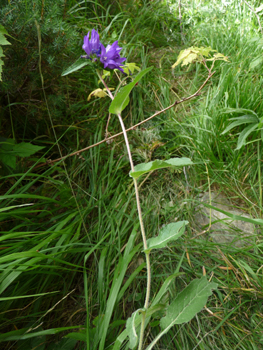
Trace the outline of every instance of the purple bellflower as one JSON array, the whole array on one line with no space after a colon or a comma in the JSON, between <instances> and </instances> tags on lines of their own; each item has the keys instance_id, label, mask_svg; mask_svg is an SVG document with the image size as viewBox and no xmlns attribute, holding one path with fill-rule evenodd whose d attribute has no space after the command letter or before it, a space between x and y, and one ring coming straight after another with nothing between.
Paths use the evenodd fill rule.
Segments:
<instances>
[{"instance_id":1,"label":"purple bellflower","mask_svg":"<svg viewBox=\"0 0 263 350\"><path fill-rule=\"evenodd\" d=\"M95 56L99 57L101 50L101 45L98 32L94 29L92 29L91 36L90 40L89 38L90 32L88 32L87 36L84 36L84 43L82 47L84 51L85 51L87 55L86 56L82 56L82 58L85 58L92 59L91 55L92 56L97 55Z\"/></svg>"},{"instance_id":2,"label":"purple bellflower","mask_svg":"<svg viewBox=\"0 0 263 350\"><path fill-rule=\"evenodd\" d=\"M118 46L118 41L116 41L111 45L109 45L105 48L103 44L102 45L100 41L98 32L93 28L91 32L91 36L89 39L90 33L89 31L87 35L88 36L84 36L84 42L82 47L86 54L80 57L92 60L94 62L98 61L99 58L101 62L104 66L104 68L113 69L118 69L123 72L123 69L121 68L122 62L126 60L126 58L120 56L120 52L122 48Z\"/></svg>"},{"instance_id":3,"label":"purple bellflower","mask_svg":"<svg viewBox=\"0 0 263 350\"><path fill-rule=\"evenodd\" d=\"M114 69L118 69L123 72L123 69L119 66L121 66L122 62L126 60L126 58L120 56L119 52L120 52L122 48L118 46L118 41L116 41L111 45L107 45L106 49L103 44L101 44L101 48L100 61L104 64L104 68Z\"/></svg>"}]
</instances>

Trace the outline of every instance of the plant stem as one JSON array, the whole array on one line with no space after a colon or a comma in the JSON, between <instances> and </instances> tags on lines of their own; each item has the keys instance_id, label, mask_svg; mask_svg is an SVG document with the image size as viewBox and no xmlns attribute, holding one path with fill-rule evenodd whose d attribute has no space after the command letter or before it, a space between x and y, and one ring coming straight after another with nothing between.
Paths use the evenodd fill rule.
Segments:
<instances>
[{"instance_id":1,"label":"plant stem","mask_svg":"<svg viewBox=\"0 0 263 350\"><path fill-rule=\"evenodd\" d=\"M144 306L145 310L142 314L141 328L140 333L140 338L138 350L142 350L144 331L146 315L146 311L149 305L151 281L150 254L149 252L145 252L147 271L147 284L145 301ZM136 198L137 208L139 219L144 250L147 251L147 244L145 231L143 221L140 202L138 185L137 180L133 178L134 185ZM122 119L121 114L117 114L123 133L125 141L131 168L132 173L134 170L134 166L128 139L127 133ZM114 97L105 82L102 78L99 72L97 71L98 76L106 89L109 95L113 101Z\"/></svg>"},{"instance_id":2,"label":"plant stem","mask_svg":"<svg viewBox=\"0 0 263 350\"><path fill-rule=\"evenodd\" d=\"M157 116L178 105L198 96L199 96L200 92L215 73L216 72L212 72L205 81L199 89L193 94L187 97L180 100L175 101L174 103L167 107L155 113L151 116L146 119L127 129L126 128L126 132L132 130L145 123ZM39 165L33 168L38 168L49 164L50 165L54 163L72 156L77 155L99 145L123 134L123 132L121 132L109 137L107 137L103 140L87 147L69 154L63 157L58 158L54 160L49 160L44 163Z\"/></svg>"}]
</instances>

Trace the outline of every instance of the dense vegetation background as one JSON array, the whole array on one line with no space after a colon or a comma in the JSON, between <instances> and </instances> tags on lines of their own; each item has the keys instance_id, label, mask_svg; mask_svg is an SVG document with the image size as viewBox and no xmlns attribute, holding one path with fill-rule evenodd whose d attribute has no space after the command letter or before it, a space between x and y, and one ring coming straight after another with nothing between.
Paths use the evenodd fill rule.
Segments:
<instances>
[{"instance_id":1,"label":"dense vegetation background","mask_svg":"<svg viewBox=\"0 0 263 350\"><path fill-rule=\"evenodd\" d=\"M184 172L162 170L142 179L140 186L147 236L155 236L162 225L178 219L188 220L190 224L184 236L168 248L152 255L153 279L153 295L165 278L179 267L181 272L168 292L173 296L194 278L205 273L220 285L205 308L188 324L175 327L158 344L159 349L263 349L262 265L262 230L253 235L250 246L239 248L232 244L218 245L195 226L195 210L201 193L212 190L224 193L234 205L255 218L262 218L261 164L262 152L261 122L263 107L262 94L263 48L260 1L180 1L37 0L1 1L0 22L8 32L9 46L4 46L5 55L0 94L0 140L13 139L17 143L28 142L44 148L30 157L16 157L15 168L1 162L0 255L1 270L0 283L0 340L2 349L35 349L40 350L69 349L86 349L88 336L91 349L97 349L100 337L97 325L103 321L116 270L120 268L121 258L137 219L136 205L122 136L76 155L50 164L46 160L60 158L104 139L110 99L87 99L91 91L99 87L98 79L89 67L62 78L61 73L82 54L83 37L94 27L100 34L101 40L111 43L117 39L123 48L122 55L142 68L155 67L133 90L130 103L122 115L127 129L178 99L189 96L199 88L207 77L206 69L194 63L188 68L171 69L181 50L191 46L209 46L229 57L229 63L217 62L215 66L216 73L198 98L170 110L129 133L134 161L139 162L182 156L190 157L195 165ZM110 349L131 313L143 303L145 291L145 265L142 254L142 245L139 234L114 303L110 326L104 330L106 338L105 349ZM247 125L242 124L222 135L232 118L242 115L256 115L258 124L249 135L245 146L236 149L239 135ZM146 345L158 331L158 319L147 327ZM121 131L116 118L112 116L108 129L112 135ZM116 86L119 80L113 75L111 84Z\"/></svg>"}]
</instances>

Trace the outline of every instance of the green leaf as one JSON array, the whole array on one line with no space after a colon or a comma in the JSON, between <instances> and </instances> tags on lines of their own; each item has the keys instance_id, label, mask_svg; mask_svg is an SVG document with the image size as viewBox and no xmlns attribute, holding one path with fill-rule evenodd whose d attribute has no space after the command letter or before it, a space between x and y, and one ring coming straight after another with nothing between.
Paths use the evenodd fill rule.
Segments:
<instances>
[{"instance_id":1,"label":"green leaf","mask_svg":"<svg viewBox=\"0 0 263 350\"><path fill-rule=\"evenodd\" d=\"M13 209L15 209L21 207L34 205L34 203L30 203L26 204L19 205L13 206L11 206L3 208L0 209L0 213ZM2 238L3 240L3 236L0 238L0 242Z\"/></svg>"},{"instance_id":2,"label":"green leaf","mask_svg":"<svg viewBox=\"0 0 263 350\"><path fill-rule=\"evenodd\" d=\"M11 45L9 41L3 36L5 35L1 35L1 34L0 32L0 45Z\"/></svg>"},{"instance_id":3,"label":"green leaf","mask_svg":"<svg viewBox=\"0 0 263 350\"><path fill-rule=\"evenodd\" d=\"M173 274L174 275L169 276L164 282L161 288L157 294L152 301L151 306L147 311L145 325L146 327L150 320L150 317L147 318L147 316L151 316L153 312L152 313L152 309L154 312L160 310L159 303L165 293L166 293L172 282L176 277L181 275L184 274L177 271ZM128 333L126 328L117 338L114 344L114 346L112 350L118 350L122 348L122 344L128 336ZM141 318L138 314L135 320L135 326L137 327L141 324Z\"/></svg>"},{"instance_id":4,"label":"green leaf","mask_svg":"<svg viewBox=\"0 0 263 350\"><path fill-rule=\"evenodd\" d=\"M138 81L151 70L154 67L150 67L143 70L137 75L133 81L121 89L119 93L115 96L109 108L109 112L113 114L120 114L128 104L129 102L129 95L131 91Z\"/></svg>"},{"instance_id":5,"label":"green leaf","mask_svg":"<svg viewBox=\"0 0 263 350\"><path fill-rule=\"evenodd\" d=\"M66 335L65 334L65 338L69 338L74 339L80 341L84 341L85 343L86 339L86 333L87 331L85 330L83 331L77 332L73 332Z\"/></svg>"},{"instance_id":6,"label":"green leaf","mask_svg":"<svg viewBox=\"0 0 263 350\"><path fill-rule=\"evenodd\" d=\"M126 324L126 328L128 333L129 339L129 348L132 349L136 347L138 341L138 337L136 328L138 327L138 323L136 326L135 321L135 320L137 316L142 311L144 311L144 309L139 309L134 312L133 313L129 319L128 317Z\"/></svg>"},{"instance_id":7,"label":"green leaf","mask_svg":"<svg viewBox=\"0 0 263 350\"><path fill-rule=\"evenodd\" d=\"M3 49L0 45L0 57L5 57L4 52L3 54ZM1 60L0 59L0 64L2 65L5 63Z\"/></svg>"},{"instance_id":8,"label":"green leaf","mask_svg":"<svg viewBox=\"0 0 263 350\"><path fill-rule=\"evenodd\" d=\"M202 205L210 209L210 208L219 212L220 212L224 214L233 220L237 220L251 223L255 225L262 225L263 227L263 219L260 219L248 218L244 216L241 216L233 214L221 209L208 204L208 203L203 202Z\"/></svg>"},{"instance_id":9,"label":"green leaf","mask_svg":"<svg viewBox=\"0 0 263 350\"><path fill-rule=\"evenodd\" d=\"M4 35L7 35L8 34L4 27L1 24L0 26L0 45L11 45L11 43L6 39Z\"/></svg>"},{"instance_id":10,"label":"green leaf","mask_svg":"<svg viewBox=\"0 0 263 350\"><path fill-rule=\"evenodd\" d=\"M3 36L8 34L4 27L1 24L0 27L0 57L4 57L3 50L1 46L2 45L11 45L9 41ZM0 58L0 81L2 81L2 66L4 65L4 61Z\"/></svg>"},{"instance_id":11,"label":"green leaf","mask_svg":"<svg viewBox=\"0 0 263 350\"><path fill-rule=\"evenodd\" d=\"M34 145L30 143L21 142L23 143L15 144L13 147L13 152L14 152L16 156L24 157L28 157L32 155L40 150L44 148L44 147Z\"/></svg>"},{"instance_id":12,"label":"green leaf","mask_svg":"<svg viewBox=\"0 0 263 350\"><path fill-rule=\"evenodd\" d=\"M260 6L255 9L256 14L257 13L262 11L263 9L263 4L260 5Z\"/></svg>"},{"instance_id":13,"label":"green leaf","mask_svg":"<svg viewBox=\"0 0 263 350\"><path fill-rule=\"evenodd\" d=\"M13 139L9 139L2 137L0 139L0 161L4 164L8 166L13 169L15 169L16 165L16 155L11 153L15 144L15 140Z\"/></svg>"},{"instance_id":14,"label":"green leaf","mask_svg":"<svg viewBox=\"0 0 263 350\"><path fill-rule=\"evenodd\" d=\"M143 268L145 268L146 264L144 261L140 266L138 266L135 270L130 276L127 280L124 285L121 289L118 296L117 303L122 299L124 294L137 275L138 275ZM1 238L0 236L0 240L1 242Z\"/></svg>"},{"instance_id":15,"label":"green leaf","mask_svg":"<svg viewBox=\"0 0 263 350\"><path fill-rule=\"evenodd\" d=\"M217 289L217 284L208 282L205 276L200 279L193 280L183 291L179 293L175 299L167 309L167 313L166 316L162 318L160 323L162 331L152 342L145 350L151 350L160 338L170 330L170 328L176 324L181 324L189 321L199 312L200 312L207 302L208 297L212 294L212 290Z\"/></svg>"},{"instance_id":16,"label":"green leaf","mask_svg":"<svg viewBox=\"0 0 263 350\"><path fill-rule=\"evenodd\" d=\"M258 128L258 124L252 124L247 127L241 132L239 136L237 145L236 150L240 149L240 148L246 144L246 139L254 130Z\"/></svg>"},{"instance_id":17,"label":"green leaf","mask_svg":"<svg viewBox=\"0 0 263 350\"><path fill-rule=\"evenodd\" d=\"M5 154L0 153L0 161L4 164L8 166L13 169L15 169L16 165L16 156Z\"/></svg>"},{"instance_id":18,"label":"green leaf","mask_svg":"<svg viewBox=\"0 0 263 350\"><path fill-rule=\"evenodd\" d=\"M210 52L216 52L216 50L214 50L210 47L199 47L201 48L195 47L190 47L190 48L180 51L178 58L174 65L173 64L172 69L173 69L182 62L182 66L187 65L196 61L202 62L203 57L208 57L210 54ZM222 56L225 57L222 55L220 53L220 59L222 59Z\"/></svg>"},{"instance_id":19,"label":"green leaf","mask_svg":"<svg viewBox=\"0 0 263 350\"><path fill-rule=\"evenodd\" d=\"M160 303L163 297L169 288L171 283L172 283L175 278L184 274L184 273L176 271L175 273L168 277L167 278L162 285L160 289L157 294L152 301L151 306L152 307L153 307L159 303ZM177 266L177 270L179 270L180 266L181 266L180 264L179 268ZM181 262L182 264L182 261Z\"/></svg>"},{"instance_id":20,"label":"green leaf","mask_svg":"<svg viewBox=\"0 0 263 350\"><path fill-rule=\"evenodd\" d=\"M258 118L257 112L256 114L253 110L242 108L226 108L226 110L225 108L223 112L224 114L235 113L244 113L249 112L249 113L254 115Z\"/></svg>"},{"instance_id":21,"label":"green leaf","mask_svg":"<svg viewBox=\"0 0 263 350\"><path fill-rule=\"evenodd\" d=\"M256 116L252 115L243 115L243 116L229 119L232 120L236 120L232 123L221 133L222 135L226 133L235 127L243 124L254 123L258 123L258 118Z\"/></svg>"},{"instance_id":22,"label":"green leaf","mask_svg":"<svg viewBox=\"0 0 263 350\"><path fill-rule=\"evenodd\" d=\"M1 161L6 165L12 168L13 169L15 169L16 163L16 157L18 156L23 157L27 157L31 155L44 148L44 147L37 146L30 144L32 143L27 143L23 142L15 145L15 141L13 139L9 139L1 138L0 143L0 161Z\"/></svg>"},{"instance_id":23,"label":"green leaf","mask_svg":"<svg viewBox=\"0 0 263 350\"><path fill-rule=\"evenodd\" d=\"M130 171L129 175L134 178L136 179L140 177L142 175L148 172L158 169L163 168L178 167L182 167L186 166L191 165L193 164L191 160L188 158L183 157L181 158L172 158L168 160L164 161L160 160L156 160L151 162L138 164L134 168L134 172Z\"/></svg>"},{"instance_id":24,"label":"green leaf","mask_svg":"<svg viewBox=\"0 0 263 350\"><path fill-rule=\"evenodd\" d=\"M91 61L87 60L89 59L84 59L80 58L68 68L62 72L61 76L65 76L74 72L78 70L87 65L91 64Z\"/></svg>"},{"instance_id":25,"label":"green leaf","mask_svg":"<svg viewBox=\"0 0 263 350\"><path fill-rule=\"evenodd\" d=\"M123 66L122 67L125 73L126 73L129 77L132 73L133 75L135 70L139 71L141 70L140 67L137 66L136 63L127 63Z\"/></svg>"},{"instance_id":26,"label":"green leaf","mask_svg":"<svg viewBox=\"0 0 263 350\"><path fill-rule=\"evenodd\" d=\"M207 59L207 61L211 61L222 60L226 62L230 62L229 61L228 57L223 55L224 54L218 53L217 53L213 55L213 58Z\"/></svg>"},{"instance_id":27,"label":"green leaf","mask_svg":"<svg viewBox=\"0 0 263 350\"><path fill-rule=\"evenodd\" d=\"M0 137L0 152L2 152L3 150L3 152L7 151L12 150L14 145L15 145L15 141L14 139L10 139L2 137Z\"/></svg>"},{"instance_id":28,"label":"green leaf","mask_svg":"<svg viewBox=\"0 0 263 350\"><path fill-rule=\"evenodd\" d=\"M51 335L66 331L72 329L77 329L82 327L84 326L72 326L68 327L64 327L49 329L32 333L27 333L28 329L24 329L15 331L7 332L9 333L0 334L0 341L2 341L23 340L37 337L47 335Z\"/></svg>"},{"instance_id":29,"label":"green leaf","mask_svg":"<svg viewBox=\"0 0 263 350\"><path fill-rule=\"evenodd\" d=\"M177 324L181 324L190 321L205 305L209 296L212 294L212 290L217 288L217 284L208 282L207 278L204 276L200 279L196 279L191 282L183 291L179 293L175 299L167 309L167 315L161 319L161 328L164 329L171 328L172 325Z\"/></svg>"},{"instance_id":30,"label":"green leaf","mask_svg":"<svg viewBox=\"0 0 263 350\"><path fill-rule=\"evenodd\" d=\"M180 64L180 63L185 61L191 53L191 48L189 49L187 49L180 51L179 55L176 62L172 65L172 69L173 69ZM196 58L197 58L197 54L195 53Z\"/></svg>"},{"instance_id":31,"label":"green leaf","mask_svg":"<svg viewBox=\"0 0 263 350\"><path fill-rule=\"evenodd\" d=\"M134 248L134 242L137 234L138 224L133 229L126 246L123 256L124 257L120 256L118 264L115 269L113 279L113 284L112 282L110 293L108 298L105 312L105 316L102 321L98 326L99 334L96 340L97 343L99 343L99 350L103 350L105 347L105 342L110 323L118 295L121 288L126 271L131 260L133 256L137 253L139 249L139 244ZM94 349L96 348L97 344L94 344Z\"/></svg>"},{"instance_id":32,"label":"green leaf","mask_svg":"<svg viewBox=\"0 0 263 350\"><path fill-rule=\"evenodd\" d=\"M139 313L145 312L145 309L139 309L134 312L133 313L131 317L127 319L126 326L126 333L129 338L129 343L128 345L130 349L134 349L136 347L138 340L138 336L137 332L139 331L139 327L141 323L142 317ZM146 326L150 320L151 316L158 312L158 313L162 312L162 314L164 313L165 309L165 305L163 304L157 304L149 307L146 312Z\"/></svg>"},{"instance_id":33,"label":"green leaf","mask_svg":"<svg viewBox=\"0 0 263 350\"><path fill-rule=\"evenodd\" d=\"M250 70L251 68L251 70L255 68L261 64L262 64L263 60L263 56L262 55L258 57L251 61L249 68Z\"/></svg>"},{"instance_id":34,"label":"green leaf","mask_svg":"<svg viewBox=\"0 0 263 350\"><path fill-rule=\"evenodd\" d=\"M104 79L109 76L110 77L111 76L111 72L109 71L103 70L102 79ZM99 79L98 83L102 83L101 79L100 81Z\"/></svg>"},{"instance_id":35,"label":"green leaf","mask_svg":"<svg viewBox=\"0 0 263 350\"><path fill-rule=\"evenodd\" d=\"M40 296L47 295L55 293L59 293L59 291L54 291L52 292L42 293L29 295L25 295L12 297L4 297L0 298L0 301L17 300L18 299L24 298L35 297Z\"/></svg>"},{"instance_id":36,"label":"green leaf","mask_svg":"<svg viewBox=\"0 0 263 350\"><path fill-rule=\"evenodd\" d=\"M0 34L6 34L7 36L8 33L4 27L0 24Z\"/></svg>"},{"instance_id":37,"label":"green leaf","mask_svg":"<svg viewBox=\"0 0 263 350\"><path fill-rule=\"evenodd\" d=\"M188 224L188 221L181 221L174 223L170 223L160 230L158 237L150 238L147 242L148 248L147 250L162 248L166 247L169 242L172 241L176 240L184 233L185 225Z\"/></svg>"}]
</instances>

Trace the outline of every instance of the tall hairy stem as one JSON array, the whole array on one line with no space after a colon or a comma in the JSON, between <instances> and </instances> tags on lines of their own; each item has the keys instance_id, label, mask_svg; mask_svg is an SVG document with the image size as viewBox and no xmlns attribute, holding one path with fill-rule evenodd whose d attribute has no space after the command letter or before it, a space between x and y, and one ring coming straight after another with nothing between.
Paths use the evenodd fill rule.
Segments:
<instances>
[{"instance_id":1,"label":"tall hairy stem","mask_svg":"<svg viewBox=\"0 0 263 350\"><path fill-rule=\"evenodd\" d=\"M146 311L149 305L150 292L151 284L151 274L150 259L149 252L145 252L146 259L147 275L147 284L145 301L144 306L145 310L142 314L142 320L141 325L139 345L138 350L142 349L144 333L145 322L146 318ZM140 202L138 184L136 179L133 179L135 192L138 215L139 219L142 238L143 242L143 246L145 251L147 250L147 244L145 231L143 221ZM122 119L121 114L117 114L121 126L125 141L126 147L128 154L131 169L132 173L134 170L134 166L131 153L130 147L126 130ZM99 72L97 71L98 76L106 89L109 95L113 101L114 97L105 82L102 78Z\"/></svg>"}]
</instances>

